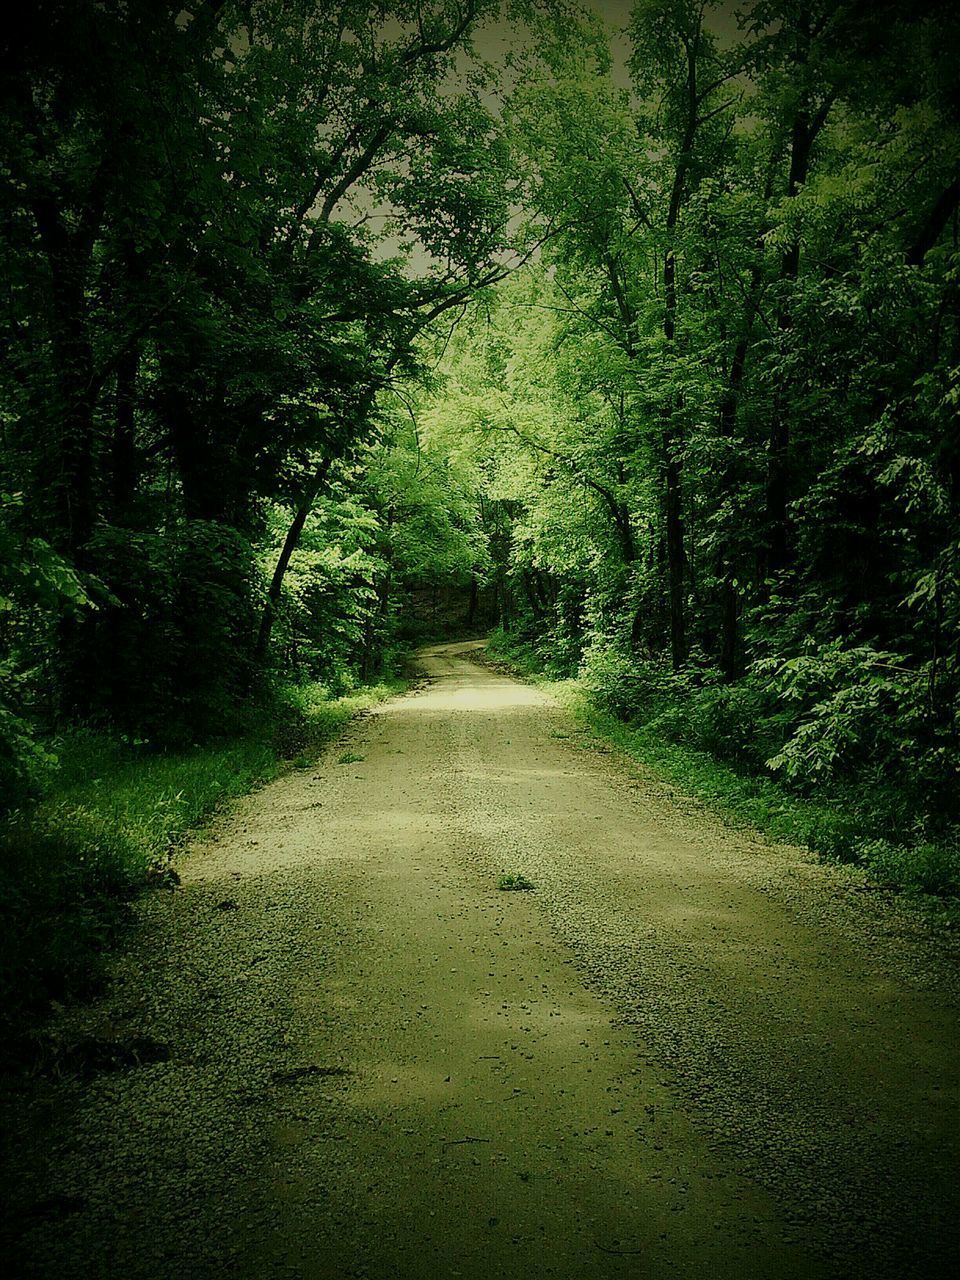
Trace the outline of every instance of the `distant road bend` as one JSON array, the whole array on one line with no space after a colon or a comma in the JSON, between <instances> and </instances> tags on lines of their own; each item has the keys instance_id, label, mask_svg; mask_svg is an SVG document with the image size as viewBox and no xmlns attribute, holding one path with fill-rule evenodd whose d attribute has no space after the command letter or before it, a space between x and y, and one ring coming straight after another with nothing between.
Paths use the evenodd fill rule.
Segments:
<instances>
[{"instance_id":1,"label":"distant road bend","mask_svg":"<svg viewBox=\"0 0 960 1280\"><path fill-rule=\"evenodd\" d=\"M581 733L545 693L484 667L473 642L423 650L426 683L355 723L314 769L296 771L242 802L183 862L181 891L150 894L111 991L98 1006L66 1016L61 1034L146 1039L165 1051L135 1067L39 1083L25 1113L15 1203L18 1275L49 1278L300 1277L305 1280L495 1279L630 1280L926 1280L955 1273L960 1215L956 948L883 893L865 893L857 876L732 830ZM527 876L536 893L498 891L501 873Z\"/></svg>"}]
</instances>

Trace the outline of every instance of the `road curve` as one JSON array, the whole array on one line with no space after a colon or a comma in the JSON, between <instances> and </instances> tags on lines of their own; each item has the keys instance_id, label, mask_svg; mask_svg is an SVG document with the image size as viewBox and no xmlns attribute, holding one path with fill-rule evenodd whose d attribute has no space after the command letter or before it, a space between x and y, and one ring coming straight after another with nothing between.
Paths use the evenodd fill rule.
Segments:
<instances>
[{"instance_id":1,"label":"road curve","mask_svg":"<svg viewBox=\"0 0 960 1280\"><path fill-rule=\"evenodd\" d=\"M109 994L94 1007L62 1016L60 1040L156 1046L118 1067L37 1079L10 1119L20 1144L8 1161L13 1214L5 1229L16 1275L41 1277L386 1279L414 1277L727 1280L932 1280L952 1273L958 1257L958 1018L956 946L885 895L865 892L857 876L730 829L578 731L546 694L482 666L474 643L423 650L424 684L355 723L313 769L296 771L244 801L184 858L180 891L150 895ZM537 892L499 892L499 875L524 874Z\"/></svg>"}]
</instances>

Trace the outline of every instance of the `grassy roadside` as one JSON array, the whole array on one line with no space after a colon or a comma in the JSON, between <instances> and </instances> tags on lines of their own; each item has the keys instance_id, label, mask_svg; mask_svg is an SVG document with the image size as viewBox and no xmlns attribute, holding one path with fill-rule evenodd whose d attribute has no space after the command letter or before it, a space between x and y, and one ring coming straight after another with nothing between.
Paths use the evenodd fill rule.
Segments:
<instances>
[{"instance_id":1,"label":"grassy roadside","mask_svg":"<svg viewBox=\"0 0 960 1280\"><path fill-rule=\"evenodd\" d=\"M524 678L544 683L584 729L610 743L672 785L706 804L725 821L754 828L773 840L803 846L829 861L863 868L872 884L906 893L920 900L925 908L960 926L960 855L955 848L925 843L906 848L889 840L851 796L842 806L791 793L771 777L739 771L708 753L670 740L651 725L625 721L599 705L588 689L577 679L551 680L534 648L498 633L487 650L491 659Z\"/></svg>"},{"instance_id":2,"label":"grassy roadside","mask_svg":"<svg viewBox=\"0 0 960 1280\"><path fill-rule=\"evenodd\" d=\"M46 796L32 810L12 813L0 822L0 1023L3 1031L14 1034L56 1002L77 998L97 987L105 957L130 917L129 903L150 884L176 883L169 861L174 850L226 804L290 768L308 764L351 717L402 690L404 681L388 681L333 699L317 686L290 690L275 710L260 717L243 737L172 751L154 751L148 745L119 742L102 734L75 732L56 744L59 767Z\"/></svg>"}]
</instances>

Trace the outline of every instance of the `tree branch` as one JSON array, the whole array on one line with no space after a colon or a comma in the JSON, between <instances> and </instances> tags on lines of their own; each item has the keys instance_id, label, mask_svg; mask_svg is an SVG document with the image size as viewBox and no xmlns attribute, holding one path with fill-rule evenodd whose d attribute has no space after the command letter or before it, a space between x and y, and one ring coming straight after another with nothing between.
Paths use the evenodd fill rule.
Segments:
<instances>
[{"instance_id":1,"label":"tree branch","mask_svg":"<svg viewBox=\"0 0 960 1280\"><path fill-rule=\"evenodd\" d=\"M648 213L641 203L638 195L627 177L622 180L630 198L632 208L635 216L639 222L646 226L649 231L653 229L651 220Z\"/></svg>"},{"instance_id":2,"label":"tree branch","mask_svg":"<svg viewBox=\"0 0 960 1280\"><path fill-rule=\"evenodd\" d=\"M458 22L445 36L431 41L423 37L422 28L420 42L409 47L400 57L401 64L407 66L423 58L450 51L466 32L476 17L477 9L477 0L468 0Z\"/></svg>"},{"instance_id":3,"label":"tree branch","mask_svg":"<svg viewBox=\"0 0 960 1280\"><path fill-rule=\"evenodd\" d=\"M396 121L393 117L387 117L374 132L367 144L326 196L316 222L321 225L328 223L334 209L344 195L370 168L378 152L393 131ZM309 256L316 248L317 237L312 235L307 250Z\"/></svg>"}]
</instances>

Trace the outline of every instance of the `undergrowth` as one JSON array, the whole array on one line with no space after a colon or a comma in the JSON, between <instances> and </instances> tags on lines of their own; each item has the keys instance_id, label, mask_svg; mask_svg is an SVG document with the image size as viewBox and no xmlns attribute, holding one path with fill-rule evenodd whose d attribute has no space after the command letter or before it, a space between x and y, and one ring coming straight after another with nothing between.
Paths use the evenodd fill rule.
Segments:
<instances>
[{"instance_id":1,"label":"undergrowth","mask_svg":"<svg viewBox=\"0 0 960 1280\"><path fill-rule=\"evenodd\" d=\"M715 712L706 729L705 699L669 686L639 687L640 676L628 689L594 669L570 677L550 663L550 657L521 639L498 631L489 639L488 657L525 677L546 680L581 725L609 741L666 780L735 822L749 825L773 839L804 846L827 860L861 866L875 884L936 900L955 916L960 895L960 849L953 834L924 836L921 816L903 803L903 791L864 786L810 788L810 794L800 794L763 769L760 757L773 749L757 739L761 733L743 706L751 691L735 690L730 701L740 698L739 714L718 722ZM718 742L719 749L707 750L697 744L698 739Z\"/></svg>"},{"instance_id":2,"label":"undergrowth","mask_svg":"<svg viewBox=\"0 0 960 1280\"><path fill-rule=\"evenodd\" d=\"M105 955L130 917L130 903L149 884L175 883L169 867L170 854L221 807L292 766L307 764L352 716L398 691L402 684L388 681L332 699L321 685L285 689L274 705L251 717L246 735L178 750L154 750L148 742L118 740L100 732L74 731L49 746L60 762L44 797L32 807L6 813L0 823L0 1031L18 1030L51 1005L94 991L102 975Z\"/></svg>"}]
</instances>

